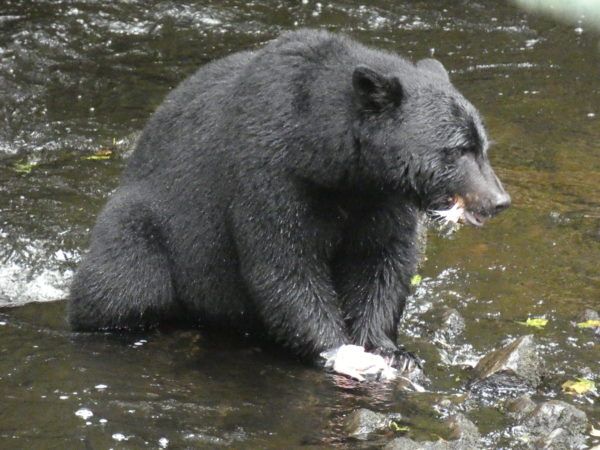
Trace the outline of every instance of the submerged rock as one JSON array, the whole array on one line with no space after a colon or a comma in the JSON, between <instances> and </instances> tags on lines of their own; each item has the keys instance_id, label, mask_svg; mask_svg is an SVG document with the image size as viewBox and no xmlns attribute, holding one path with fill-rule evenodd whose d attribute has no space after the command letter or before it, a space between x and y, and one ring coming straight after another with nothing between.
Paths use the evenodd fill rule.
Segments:
<instances>
[{"instance_id":1,"label":"submerged rock","mask_svg":"<svg viewBox=\"0 0 600 450\"><path fill-rule=\"evenodd\" d=\"M367 439L369 434L378 431L388 430L393 422L401 419L401 415L398 413L392 413L386 414L375 412L365 408L362 408L354 411L345 418L344 426L347 436L362 440Z\"/></svg>"},{"instance_id":2,"label":"submerged rock","mask_svg":"<svg viewBox=\"0 0 600 450\"><path fill-rule=\"evenodd\" d=\"M475 378L470 385L471 392L494 391L516 394L524 392L531 388L536 388L540 383L544 373L544 365L543 360L539 353L532 335L526 335L515 340L501 349L493 351L482 358L474 369Z\"/></svg>"},{"instance_id":3,"label":"submerged rock","mask_svg":"<svg viewBox=\"0 0 600 450\"><path fill-rule=\"evenodd\" d=\"M415 441L411 439L403 437L396 438L385 446L383 450L474 450L483 448L479 443L481 436L475 424L461 414L457 414L448 418L445 422L450 430L450 440L428 441Z\"/></svg>"}]
</instances>

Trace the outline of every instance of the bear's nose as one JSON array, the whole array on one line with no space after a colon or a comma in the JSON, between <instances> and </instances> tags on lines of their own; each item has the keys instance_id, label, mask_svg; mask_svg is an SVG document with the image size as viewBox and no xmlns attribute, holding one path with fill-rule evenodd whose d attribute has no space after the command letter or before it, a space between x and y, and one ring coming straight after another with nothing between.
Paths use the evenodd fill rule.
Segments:
<instances>
[{"instance_id":1,"label":"bear's nose","mask_svg":"<svg viewBox=\"0 0 600 450\"><path fill-rule=\"evenodd\" d=\"M497 195L494 202L494 215L498 214L508 208L511 204L511 198L509 194L505 191L503 191L503 192Z\"/></svg>"}]
</instances>

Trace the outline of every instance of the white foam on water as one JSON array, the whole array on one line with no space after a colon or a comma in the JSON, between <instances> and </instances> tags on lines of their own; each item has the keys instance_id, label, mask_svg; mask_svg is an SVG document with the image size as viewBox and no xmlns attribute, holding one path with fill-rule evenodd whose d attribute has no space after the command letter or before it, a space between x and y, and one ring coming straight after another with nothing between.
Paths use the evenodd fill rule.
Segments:
<instances>
[{"instance_id":1,"label":"white foam on water","mask_svg":"<svg viewBox=\"0 0 600 450\"><path fill-rule=\"evenodd\" d=\"M75 415L82 418L82 419L86 420L90 418L94 415L92 411L87 408L81 408L75 412Z\"/></svg>"},{"instance_id":2,"label":"white foam on water","mask_svg":"<svg viewBox=\"0 0 600 450\"><path fill-rule=\"evenodd\" d=\"M221 20L210 17L200 17L198 20L203 23L207 25L218 25L222 24Z\"/></svg>"},{"instance_id":3,"label":"white foam on water","mask_svg":"<svg viewBox=\"0 0 600 450\"><path fill-rule=\"evenodd\" d=\"M124 434L120 433L114 433L112 436L113 439L120 442L129 440L131 436L125 436Z\"/></svg>"},{"instance_id":4,"label":"white foam on water","mask_svg":"<svg viewBox=\"0 0 600 450\"><path fill-rule=\"evenodd\" d=\"M33 302L38 302L53 301L66 298L68 282L72 276L72 272L62 273L58 270L46 269L39 271L32 269L25 268L16 264L10 264L0 268L0 306L15 306Z\"/></svg>"},{"instance_id":5,"label":"white foam on water","mask_svg":"<svg viewBox=\"0 0 600 450\"><path fill-rule=\"evenodd\" d=\"M5 141L0 139L0 155L14 155L16 154L18 150L17 146L11 144Z\"/></svg>"},{"instance_id":6,"label":"white foam on water","mask_svg":"<svg viewBox=\"0 0 600 450\"><path fill-rule=\"evenodd\" d=\"M32 302L42 302L59 300L66 298L70 281L74 272L69 268L68 263L79 259L73 252L61 250L50 252L45 242L20 238L19 243L20 251L13 248L0 247L0 259L4 254L9 256L1 261L0 268L0 306L17 306Z\"/></svg>"}]
</instances>

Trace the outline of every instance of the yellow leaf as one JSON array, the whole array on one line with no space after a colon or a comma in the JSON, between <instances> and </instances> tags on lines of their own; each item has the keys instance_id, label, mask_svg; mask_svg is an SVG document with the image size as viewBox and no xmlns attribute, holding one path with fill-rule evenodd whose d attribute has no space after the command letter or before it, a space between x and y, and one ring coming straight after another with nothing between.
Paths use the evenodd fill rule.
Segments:
<instances>
[{"instance_id":1,"label":"yellow leaf","mask_svg":"<svg viewBox=\"0 0 600 450\"><path fill-rule=\"evenodd\" d=\"M582 328L599 328L600 326L600 320L588 320L584 322L577 323L577 327Z\"/></svg>"},{"instance_id":2,"label":"yellow leaf","mask_svg":"<svg viewBox=\"0 0 600 450\"><path fill-rule=\"evenodd\" d=\"M32 162L31 163L27 162L22 162L20 163L15 163L13 167L15 172L27 174L29 174L36 165L36 163Z\"/></svg>"},{"instance_id":3,"label":"yellow leaf","mask_svg":"<svg viewBox=\"0 0 600 450\"><path fill-rule=\"evenodd\" d=\"M418 286L422 281L422 276L418 274L416 274L411 278L410 282L411 286Z\"/></svg>"},{"instance_id":4,"label":"yellow leaf","mask_svg":"<svg viewBox=\"0 0 600 450\"><path fill-rule=\"evenodd\" d=\"M540 329L544 328L547 324L548 323L548 319L542 318L529 318L524 322L522 322L518 321L517 323L531 327L537 328Z\"/></svg>"},{"instance_id":5,"label":"yellow leaf","mask_svg":"<svg viewBox=\"0 0 600 450\"><path fill-rule=\"evenodd\" d=\"M113 154L113 151L107 148L101 148L93 154L82 158L82 159L87 160L106 160L110 159Z\"/></svg>"},{"instance_id":6,"label":"yellow leaf","mask_svg":"<svg viewBox=\"0 0 600 450\"><path fill-rule=\"evenodd\" d=\"M576 394L580 395L591 391L595 391L596 387L594 382L586 379L579 378L576 380L569 380L563 383L562 386L563 391L570 394Z\"/></svg>"},{"instance_id":7,"label":"yellow leaf","mask_svg":"<svg viewBox=\"0 0 600 450\"><path fill-rule=\"evenodd\" d=\"M396 423L397 422L392 421L390 424L390 429L395 432L406 432L410 430L409 427L405 426L401 426Z\"/></svg>"}]
</instances>

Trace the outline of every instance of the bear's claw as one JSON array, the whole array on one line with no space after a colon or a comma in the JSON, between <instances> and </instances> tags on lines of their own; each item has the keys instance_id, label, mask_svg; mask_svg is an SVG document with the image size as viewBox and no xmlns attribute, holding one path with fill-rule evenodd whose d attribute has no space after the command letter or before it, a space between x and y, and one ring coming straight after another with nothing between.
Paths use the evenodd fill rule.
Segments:
<instances>
[{"instance_id":1,"label":"bear's claw","mask_svg":"<svg viewBox=\"0 0 600 450\"><path fill-rule=\"evenodd\" d=\"M415 372L415 371L424 369L421 359L413 353L402 348L398 349L380 348L373 352L380 355L381 355L389 366L398 370L399 374Z\"/></svg>"}]
</instances>

